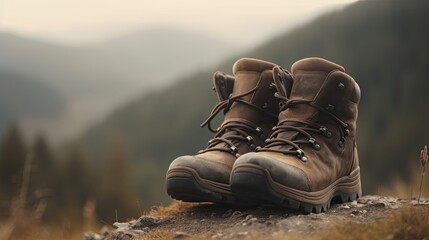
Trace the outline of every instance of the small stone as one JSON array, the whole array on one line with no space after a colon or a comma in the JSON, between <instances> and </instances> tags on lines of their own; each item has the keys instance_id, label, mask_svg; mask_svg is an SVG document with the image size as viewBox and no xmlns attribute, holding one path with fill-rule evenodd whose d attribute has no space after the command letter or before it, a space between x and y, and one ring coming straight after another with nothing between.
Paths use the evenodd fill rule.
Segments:
<instances>
[{"instance_id":1,"label":"small stone","mask_svg":"<svg viewBox=\"0 0 429 240\"><path fill-rule=\"evenodd\" d=\"M125 229L121 229L123 230L118 230L113 234L112 239L117 240L124 240L133 239L137 237L140 237L138 236L142 234L141 233L137 231Z\"/></svg>"},{"instance_id":2,"label":"small stone","mask_svg":"<svg viewBox=\"0 0 429 240\"><path fill-rule=\"evenodd\" d=\"M131 224L131 229L142 229L147 227L150 228L158 227L160 225L165 222L163 219L155 217L147 216L143 216L141 217Z\"/></svg>"},{"instance_id":3,"label":"small stone","mask_svg":"<svg viewBox=\"0 0 429 240\"><path fill-rule=\"evenodd\" d=\"M230 209L228 210L223 214L222 215L223 218L227 218L232 216L233 212L233 211L234 210Z\"/></svg>"},{"instance_id":4,"label":"small stone","mask_svg":"<svg viewBox=\"0 0 429 240\"><path fill-rule=\"evenodd\" d=\"M243 216L243 213L239 211L234 211L231 216L231 218L235 217L239 217Z\"/></svg>"},{"instance_id":5,"label":"small stone","mask_svg":"<svg viewBox=\"0 0 429 240\"><path fill-rule=\"evenodd\" d=\"M253 215L249 215L251 214L247 215L245 219L243 221L242 226L252 225L252 224L258 220L255 216L254 218Z\"/></svg>"},{"instance_id":6,"label":"small stone","mask_svg":"<svg viewBox=\"0 0 429 240\"><path fill-rule=\"evenodd\" d=\"M111 235L111 230L109 226L105 225L101 228L100 232L100 236L101 235L105 237L106 237L110 235Z\"/></svg>"},{"instance_id":7,"label":"small stone","mask_svg":"<svg viewBox=\"0 0 429 240\"><path fill-rule=\"evenodd\" d=\"M191 237L191 235L185 232L178 231L174 233L174 235L173 239L183 239Z\"/></svg>"},{"instance_id":8,"label":"small stone","mask_svg":"<svg viewBox=\"0 0 429 240\"><path fill-rule=\"evenodd\" d=\"M366 213L368 211L364 210L354 210L350 213L352 213L352 215L357 216L358 215L362 215Z\"/></svg>"},{"instance_id":9,"label":"small stone","mask_svg":"<svg viewBox=\"0 0 429 240\"><path fill-rule=\"evenodd\" d=\"M342 205L338 206L338 209L350 209L350 206L348 205Z\"/></svg>"},{"instance_id":10,"label":"small stone","mask_svg":"<svg viewBox=\"0 0 429 240\"><path fill-rule=\"evenodd\" d=\"M258 219L255 217L251 218L247 221L252 222L256 222Z\"/></svg>"},{"instance_id":11,"label":"small stone","mask_svg":"<svg viewBox=\"0 0 429 240\"><path fill-rule=\"evenodd\" d=\"M388 205L384 202L377 202L372 204L371 205L371 206L380 208L384 208Z\"/></svg>"},{"instance_id":12,"label":"small stone","mask_svg":"<svg viewBox=\"0 0 429 240\"><path fill-rule=\"evenodd\" d=\"M113 226L114 226L118 229L128 228L130 224L128 223L115 222L114 224L113 222Z\"/></svg>"},{"instance_id":13,"label":"small stone","mask_svg":"<svg viewBox=\"0 0 429 240\"><path fill-rule=\"evenodd\" d=\"M201 219L200 222L206 222L206 219Z\"/></svg>"}]
</instances>

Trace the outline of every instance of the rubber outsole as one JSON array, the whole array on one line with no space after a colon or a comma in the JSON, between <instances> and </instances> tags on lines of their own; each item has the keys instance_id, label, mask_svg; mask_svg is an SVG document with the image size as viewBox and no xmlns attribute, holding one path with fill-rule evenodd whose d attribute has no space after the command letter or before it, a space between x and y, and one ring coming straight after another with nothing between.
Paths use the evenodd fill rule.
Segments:
<instances>
[{"instance_id":1,"label":"rubber outsole","mask_svg":"<svg viewBox=\"0 0 429 240\"><path fill-rule=\"evenodd\" d=\"M231 179L231 191L240 198L252 199L261 203L265 203L272 204L300 211L306 213L318 213L326 211L331 207L331 203L342 203L355 200L361 196L360 183L359 184L359 191L353 192L334 191L328 198L328 200L319 204L314 204L298 200L280 193L272 188L272 182L266 174L257 174L253 172L239 172L233 172Z\"/></svg>"},{"instance_id":2,"label":"rubber outsole","mask_svg":"<svg viewBox=\"0 0 429 240\"><path fill-rule=\"evenodd\" d=\"M202 187L198 182L193 176L176 176L167 178L167 191L168 195L174 199L183 201L188 202L212 202L224 204L235 204L237 201L233 195L218 192Z\"/></svg>"}]
</instances>

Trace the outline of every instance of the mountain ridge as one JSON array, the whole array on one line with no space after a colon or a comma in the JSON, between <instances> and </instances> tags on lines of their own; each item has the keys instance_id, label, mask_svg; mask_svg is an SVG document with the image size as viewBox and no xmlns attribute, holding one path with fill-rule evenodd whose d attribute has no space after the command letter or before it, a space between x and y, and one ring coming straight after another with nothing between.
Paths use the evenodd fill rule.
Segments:
<instances>
[{"instance_id":1,"label":"mountain ridge","mask_svg":"<svg viewBox=\"0 0 429 240\"><path fill-rule=\"evenodd\" d=\"M155 89L161 89L175 80L174 76L183 74L194 68L207 68L228 55L231 49L230 44L211 37L178 30L165 28L157 32L178 39L170 44L155 41L143 42L134 35L121 36L122 41L128 40L128 43L123 43L113 37L107 46L102 43L75 46L65 45L8 33L0 32L0 51L3 55L0 59L0 68L26 76L31 76L30 80L46 85L64 96L67 103L63 112L57 116L48 115L35 119L19 119L26 134L31 135L35 132L43 131L55 142L60 142L73 138L99 119L103 117L114 108L126 101ZM139 35L153 36L149 30L138 31ZM208 54L211 57L201 57ZM193 47L195 51L189 50Z\"/></svg>"}]
</instances>

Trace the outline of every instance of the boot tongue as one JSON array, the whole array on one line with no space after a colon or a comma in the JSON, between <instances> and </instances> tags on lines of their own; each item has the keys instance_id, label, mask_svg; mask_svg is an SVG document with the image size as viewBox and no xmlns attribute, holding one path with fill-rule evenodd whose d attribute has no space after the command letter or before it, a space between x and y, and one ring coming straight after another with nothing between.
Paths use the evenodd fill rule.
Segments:
<instances>
[{"instance_id":1,"label":"boot tongue","mask_svg":"<svg viewBox=\"0 0 429 240\"><path fill-rule=\"evenodd\" d=\"M293 77L293 83L291 93L289 97L290 100L306 100L313 101L325 82L326 78L330 72L335 71L333 70L346 71L341 66L321 58L305 58L293 64L291 69ZM279 121L286 120L317 121L319 117L318 111L309 105L303 104L297 104L281 112L279 116ZM306 138L295 131L286 131L279 134L277 137L291 140L293 139ZM287 123L290 125L299 127L304 125L301 123ZM288 150L292 148L291 146L287 146Z\"/></svg>"},{"instance_id":2,"label":"boot tongue","mask_svg":"<svg viewBox=\"0 0 429 240\"><path fill-rule=\"evenodd\" d=\"M220 71L216 71L213 77L213 81L214 89L217 95L219 102L226 100L232 92L234 84L234 77Z\"/></svg>"},{"instance_id":3,"label":"boot tongue","mask_svg":"<svg viewBox=\"0 0 429 240\"><path fill-rule=\"evenodd\" d=\"M293 85L289 99L294 100L300 99L313 101L324 83L329 73L335 70L345 71L343 67L327 60L319 58L307 58L296 62L292 65ZM293 118L297 117L301 120L310 120L316 111L312 108L308 106L300 104L288 109L280 114L280 120L287 118Z\"/></svg>"},{"instance_id":4,"label":"boot tongue","mask_svg":"<svg viewBox=\"0 0 429 240\"><path fill-rule=\"evenodd\" d=\"M268 70L272 70L275 64L268 62L256 59L248 58L244 58L237 61L233 66L233 72L235 79L232 94L232 96L240 95L250 91L258 85L260 81L272 81L272 74L262 74ZM256 109L249 106L245 104L238 102L234 102L227 113L225 115L224 122L234 121L242 119L252 122L258 122L260 113ZM256 103L257 98L254 98L255 92L242 97L241 99L249 103L256 105L260 105L260 103Z\"/></svg>"}]
</instances>

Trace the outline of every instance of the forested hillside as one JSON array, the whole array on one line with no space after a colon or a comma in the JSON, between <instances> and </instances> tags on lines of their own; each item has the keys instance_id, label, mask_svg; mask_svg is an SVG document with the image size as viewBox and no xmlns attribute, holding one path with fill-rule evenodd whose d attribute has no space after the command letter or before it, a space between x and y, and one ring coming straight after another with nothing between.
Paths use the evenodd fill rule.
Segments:
<instances>
[{"instance_id":1,"label":"forested hillside","mask_svg":"<svg viewBox=\"0 0 429 240\"><path fill-rule=\"evenodd\" d=\"M318 56L334 61L344 66L346 70L361 85L362 93L358 124L358 141L362 172L363 189L365 193L374 192L378 186L389 183L395 175L406 177L409 172L410 161L418 161L418 149L429 142L428 109L429 97L428 93L429 82L426 76L429 64L429 2L424 0L373 0L357 2L342 10L323 16L304 26L276 37L246 54L227 61L217 68L230 73L233 62L239 57L253 57L275 62L288 69L294 61L305 57ZM138 187L140 195L147 206L168 200L164 190L164 182L165 170L174 158L182 154L191 154L204 147L211 135L208 130L199 129L199 123L203 121L215 103L215 96L211 90L211 78L215 69L186 76L178 83L165 90L145 96L117 110L101 124L90 129L82 139L92 161L99 163L107 158L109 146L114 138L123 139L130 161L137 165L130 173Z\"/></svg>"}]
</instances>

